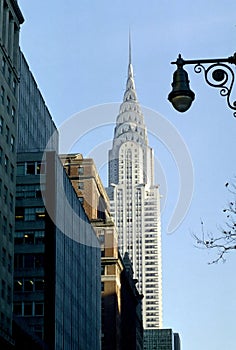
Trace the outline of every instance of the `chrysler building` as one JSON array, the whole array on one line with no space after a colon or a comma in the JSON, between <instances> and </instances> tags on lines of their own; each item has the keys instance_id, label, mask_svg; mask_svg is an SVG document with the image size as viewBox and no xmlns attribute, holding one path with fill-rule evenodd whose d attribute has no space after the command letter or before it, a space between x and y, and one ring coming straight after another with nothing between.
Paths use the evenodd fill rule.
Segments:
<instances>
[{"instance_id":1,"label":"chrysler building","mask_svg":"<svg viewBox=\"0 0 236 350\"><path fill-rule=\"evenodd\" d=\"M154 153L152 148L148 144L147 130L145 125L144 118L137 96L134 80L133 68L131 60L131 47L129 42L129 55L128 74L125 92L116 121L112 148L109 152L109 187L106 189L110 199L111 208L111 212L118 231L119 248L122 256L128 252L133 265L134 272L134 276L137 280L138 291L144 295L143 304L143 322L144 330L153 329L157 329L162 327L162 288L161 243L160 202L159 186L154 184Z\"/></svg>"}]
</instances>

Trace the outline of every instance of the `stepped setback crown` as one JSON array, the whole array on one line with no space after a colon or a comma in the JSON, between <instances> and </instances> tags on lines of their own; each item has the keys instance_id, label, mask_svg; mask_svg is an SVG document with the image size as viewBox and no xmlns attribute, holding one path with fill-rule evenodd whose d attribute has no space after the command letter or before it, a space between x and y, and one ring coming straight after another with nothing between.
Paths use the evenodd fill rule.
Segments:
<instances>
[{"instance_id":1,"label":"stepped setback crown","mask_svg":"<svg viewBox=\"0 0 236 350\"><path fill-rule=\"evenodd\" d=\"M144 123L144 119L139 102L137 96L134 79L133 68L131 61L131 48L129 55L128 74L125 91L122 103L120 107L119 113L116 120L116 126L114 132L113 147L117 146L126 141L134 141L139 143L140 145L147 146L147 134L146 127Z\"/></svg>"}]
</instances>

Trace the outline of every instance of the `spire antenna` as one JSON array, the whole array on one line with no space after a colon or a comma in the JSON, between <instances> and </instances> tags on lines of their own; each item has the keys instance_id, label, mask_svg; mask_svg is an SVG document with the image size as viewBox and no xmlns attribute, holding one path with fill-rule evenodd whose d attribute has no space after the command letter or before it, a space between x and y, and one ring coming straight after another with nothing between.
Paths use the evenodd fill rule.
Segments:
<instances>
[{"instance_id":1,"label":"spire antenna","mask_svg":"<svg viewBox=\"0 0 236 350\"><path fill-rule=\"evenodd\" d=\"M132 64L131 57L131 31L129 27L129 65Z\"/></svg>"}]
</instances>

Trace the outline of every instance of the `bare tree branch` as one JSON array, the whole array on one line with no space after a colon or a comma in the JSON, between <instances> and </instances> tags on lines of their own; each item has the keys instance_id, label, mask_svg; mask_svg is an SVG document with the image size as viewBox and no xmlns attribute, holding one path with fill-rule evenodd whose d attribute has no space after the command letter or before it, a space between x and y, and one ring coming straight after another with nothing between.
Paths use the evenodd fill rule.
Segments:
<instances>
[{"instance_id":1,"label":"bare tree branch","mask_svg":"<svg viewBox=\"0 0 236 350\"><path fill-rule=\"evenodd\" d=\"M232 184L226 183L225 186L232 196L233 200L228 202L227 207L223 211L226 215L226 222L224 227L220 227L218 231L213 233L211 232L206 232L203 221L201 219L201 232L199 235L191 234L196 242L198 248L207 249L211 249L216 251L216 258L212 260L209 264L217 263L220 261L225 262L226 258L225 257L226 254L233 250L236 250L236 178Z\"/></svg>"}]
</instances>

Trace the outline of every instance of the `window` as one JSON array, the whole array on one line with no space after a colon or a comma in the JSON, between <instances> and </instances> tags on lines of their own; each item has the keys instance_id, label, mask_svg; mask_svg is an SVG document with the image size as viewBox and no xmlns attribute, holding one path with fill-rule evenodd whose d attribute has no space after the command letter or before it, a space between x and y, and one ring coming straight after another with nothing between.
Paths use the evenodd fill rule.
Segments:
<instances>
[{"instance_id":1,"label":"window","mask_svg":"<svg viewBox=\"0 0 236 350\"><path fill-rule=\"evenodd\" d=\"M13 306L13 311L15 315L20 316L22 315L22 304L20 303L15 303Z\"/></svg>"},{"instance_id":2,"label":"window","mask_svg":"<svg viewBox=\"0 0 236 350\"><path fill-rule=\"evenodd\" d=\"M14 107L12 105L11 115L12 121L14 124L15 121L16 111Z\"/></svg>"},{"instance_id":3,"label":"window","mask_svg":"<svg viewBox=\"0 0 236 350\"><path fill-rule=\"evenodd\" d=\"M32 254L25 254L24 257L24 268L34 268L34 255Z\"/></svg>"},{"instance_id":4,"label":"window","mask_svg":"<svg viewBox=\"0 0 236 350\"><path fill-rule=\"evenodd\" d=\"M34 175L35 173L35 163L33 162L27 162L26 167L26 174L30 175Z\"/></svg>"},{"instance_id":5,"label":"window","mask_svg":"<svg viewBox=\"0 0 236 350\"><path fill-rule=\"evenodd\" d=\"M9 206L11 212L13 212L13 196L10 192Z\"/></svg>"},{"instance_id":6,"label":"window","mask_svg":"<svg viewBox=\"0 0 236 350\"><path fill-rule=\"evenodd\" d=\"M28 232L30 233L25 232L24 235L24 243L27 244L34 244L34 233L32 232Z\"/></svg>"},{"instance_id":7,"label":"window","mask_svg":"<svg viewBox=\"0 0 236 350\"><path fill-rule=\"evenodd\" d=\"M14 292L22 292L23 290L23 280L22 280L18 279L20 280L15 280L14 283Z\"/></svg>"},{"instance_id":8,"label":"window","mask_svg":"<svg viewBox=\"0 0 236 350\"><path fill-rule=\"evenodd\" d=\"M34 221L35 219L35 208L31 207L29 208L25 208L25 221Z\"/></svg>"},{"instance_id":9,"label":"window","mask_svg":"<svg viewBox=\"0 0 236 350\"><path fill-rule=\"evenodd\" d=\"M45 218L45 208L43 207L36 208L34 207L28 207L30 208L25 208L25 213L24 211L25 217L25 221L33 221L38 219L42 219Z\"/></svg>"},{"instance_id":10,"label":"window","mask_svg":"<svg viewBox=\"0 0 236 350\"><path fill-rule=\"evenodd\" d=\"M8 114L10 111L10 99L7 95L7 103L6 107Z\"/></svg>"},{"instance_id":11,"label":"window","mask_svg":"<svg viewBox=\"0 0 236 350\"><path fill-rule=\"evenodd\" d=\"M17 174L18 176L25 175L25 163L18 163L17 166Z\"/></svg>"},{"instance_id":12,"label":"window","mask_svg":"<svg viewBox=\"0 0 236 350\"><path fill-rule=\"evenodd\" d=\"M22 231L24 232L19 231L17 232L15 232L15 240L14 238L15 244L21 245L22 244L43 244L44 242L45 231Z\"/></svg>"},{"instance_id":13,"label":"window","mask_svg":"<svg viewBox=\"0 0 236 350\"><path fill-rule=\"evenodd\" d=\"M7 289L7 302L10 306L12 299L12 290L10 286L8 286Z\"/></svg>"},{"instance_id":14,"label":"window","mask_svg":"<svg viewBox=\"0 0 236 350\"><path fill-rule=\"evenodd\" d=\"M14 266L16 269L21 268L23 268L23 255L21 254L15 254L14 257Z\"/></svg>"},{"instance_id":15,"label":"window","mask_svg":"<svg viewBox=\"0 0 236 350\"><path fill-rule=\"evenodd\" d=\"M10 242L13 242L13 227L10 223L9 225L9 238Z\"/></svg>"},{"instance_id":16,"label":"window","mask_svg":"<svg viewBox=\"0 0 236 350\"><path fill-rule=\"evenodd\" d=\"M5 155L4 161L4 165L6 173L8 173L9 161L8 157Z\"/></svg>"},{"instance_id":17,"label":"window","mask_svg":"<svg viewBox=\"0 0 236 350\"><path fill-rule=\"evenodd\" d=\"M4 57L2 60L2 71L3 75L5 75L6 67L6 61Z\"/></svg>"},{"instance_id":18,"label":"window","mask_svg":"<svg viewBox=\"0 0 236 350\"><path fill-rule=\"evenodd\" d=\"M5 90L2 86L1 88L1 102L4 106L5 94Z\"/></svg>"},{"instance_id":19,"label":"window","mask_svg":"<svg viewBox=\"0 0 236 350\"><path fill-rule=\"evenodd\" d=\"M11 135L10 144L10 148L13 153L15 149L15 139L13 135Z\"/></svg>"},{"instance_id":20,"label":"window","mask_svg":"<svg viewBox=\"0 0 236 350\"><path fill-rule=\"evenodd\" d=\"M84 204L84 197L78 197L78 198L82 205Z\"/></svg>"},{"instance_id":21,"label":"window","mask_svg":"<svg viewBox=\"0 0 236 350\"><path fill-rule=\"evenodd\" d=\"M40 173L45 174L45 162L36 162L36 174L38 174L39 176Z\"/></svg>"},{"instance_id":22,"label":"window","mask_svg":"<svg viewBox=\"0 0 236 350\"><path fill-rule=\"evenodd\" d=\"M2 278L1 289L1 296L4 300L5 298L6 284L6 283Z\"/></svg>"},{"instance_id":23,"label":"window","mask_svg":"<svg viewBox=\"0 0 236 350\"><path fill-rule=\"evenodd\" d=\"M12 75L11 69L8 69L8 84L11 85L11 81Z\"/></svg>"},{"instance_id":24,"label":"window","mask_svg":"<svg viewBox=\"0 0 236 350\"><path fill-rule=\"evenodd\" d=\"M4 187L3 196L4 203L7 204L8 194L8 189L5 185Z\"/></svg>"},{"instance_id":25,"label":"window","mask_svg":"<svg viewBox=\"0 0 236 350\"><path fill-rule=\"evenodd\" d=\"M31 302L24 302L24 316L32 316L33 314L33 303Z\"/></svg>"},{"instance_id":26,"label":"window","mask_svg":"<svg viewBox=\"0 0 236 350\"><path fill-rule=\"evenodd\" d=\"M16 207L15 212L15 219L18 220L23 220L24 218L24 208L20 207Z\"/></svg>"},{"instance_id":27,"label":"window","mask_svg":"<svg viewBox=\"0 0 236 350\"><path fill-rule=\"evenodd\" d=\"M84 167L80 167L82 166L78 167L78 175L83 175L84 173Z\"/></svg>"},{"instance_id":28,"label":"window","mask_svg":"<svg viewBox=\"0 0 236 350\"><path fill-rule=\"evenodd\" d=\"M12 182L14 179L14 167L12 163L10 166L10 178Z\"/></svg>"},{"instance_id":29,"label":"window","mask_svg":"<svg viewBox=\"0 0 236 350\"><path fill-rule=\"evenodd\" d=\"M36 254L35 257L35 267L38 268L44 267L44 254Z\"/></svg>"},{"instance_id":30,"label":"window","mask_svg":"<svg viewBox=\"0 0 236 350\"><path fill-rule=\"evenodd\" d=\"M84 188L84 182L79 182L78 185L78 189L83 190Z\"/></svg>"},{"instance_id":31,"label":"window","mask_svg":"<svg viewBox=\"0 0 236 350\"><path fill-rule=\"evenodd\" d=\"M35 290L36 291L44 291L45 283L46 282L42 279L36 279L34 284Z\"/></svg>"},{"instance_id":32,"label":"window","mask_svg":"<svg viewBox=\"0 0 236 350\"><path fill-rule=\"evenodd\" d=\"M3 220L2 226L3 234L6 235L7 233L7 219L4 215Z\"/></svg>"},{"instance_id":33,"label":"window","mask_svg":"<svg viewBox=\"0 0 236 350\"><path fill-rule=\"evenodd\" d=\"M32 292L33 291L33 287L34 283L32 280L24 280L24 291L28 292Z\"/></svg>"},{"instance_id":34,"label":"window","mask_svg":"<svg viewBox=\"0 0 236 350\"><path fill-rule=\"evenodd\" d=\"M44 243L45 233L44 231L36 231L35 234L35 244L42 244Z\"/></svg>"},{"instance_id":35,"label":"window","mask_svg":"<svg viewBox=\"0 0 236 350\"><path fill-rule=\"evenodd\" d=\"M3 132L3 122L4 124L3 118L4 117L0 116L0 134L4 133Z\"/></svg>"},{"instance_id":36,"label":"window","mask_svg":"<svg viewBox=\"0 0 236 350\"><path fill-rule=\"evenodd\" d=\"M44 314L44 305L43 303L35 302L35 311L34 309L35 313L35 316L43 316Z\"/></svg>"},{"instance_id":37,"label":"window","mask_svg":"<svg viewBox=\"0 0 236 350\"><path fill-rule=\"evenodd\" d=\"M8 272L10 272L11 274L12 270L12 257L9 253L8 256Z\"/></svg>"},{"instance_id":38,"label":"window","mask_svg":"<svg viewBox=\"0 0 236 350\"><path fill-rule=\"evenodd\" d=\"M13 93L16 94L16 88L17 84L16 86L16 81L14 77L12 84Z\"/></svg>"},{"instance_id":39,"label":"window","mask_svg":"<svg viewBox=\"0 0 236 350\"><path fill-rule=\"evenodd\" d=\"M2 262L3 266L6 266L6 250L3 246L2 251Z\"/></svg>"}]
</instances>

